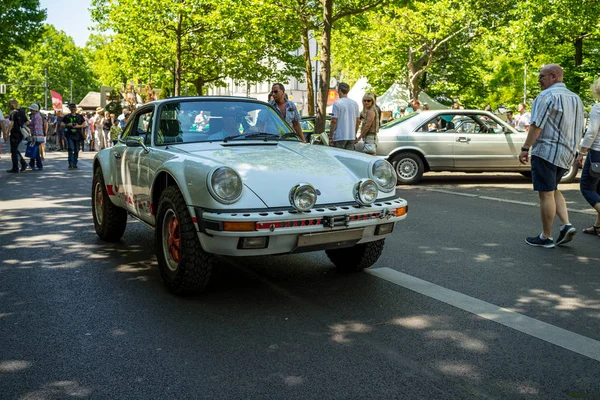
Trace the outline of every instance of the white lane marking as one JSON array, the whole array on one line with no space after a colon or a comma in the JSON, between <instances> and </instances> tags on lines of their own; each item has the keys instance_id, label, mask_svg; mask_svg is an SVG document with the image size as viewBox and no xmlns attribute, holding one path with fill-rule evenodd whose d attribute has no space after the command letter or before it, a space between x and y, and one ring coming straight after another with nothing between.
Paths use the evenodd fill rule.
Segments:
<instances>
[{"instance_id":1,"label":"white lane marking","mask_svg":"<svg viewBox=\"0 0 600 400\"><path fill-rule=\"evenodd\" d=\"M456 192L449 190L440 189L424 188L419 188L420 190L424 190L428 191L454 195L472 198L477 198L485 200L489 200L501 202L528 206L539 207L539 203L533 202L528 202L499 198L466 193L462 193ZM596 211L591 209L576 209L568 208L568 212L570 212L589 215L593 214L595 215Z\"/></svg>"},{"instance_id":2,"label":"white lane marking","mask_svg":"<svg viewBox=\"0 0 600 400\"><path fill-rule=\"evenodd\" d=\"M366 272L380 278L455 307L545 341L595 360L600 362L600 341L595 340L509 310L417 278L386 267L366 270Z\"/></svg>"}]
</instances>

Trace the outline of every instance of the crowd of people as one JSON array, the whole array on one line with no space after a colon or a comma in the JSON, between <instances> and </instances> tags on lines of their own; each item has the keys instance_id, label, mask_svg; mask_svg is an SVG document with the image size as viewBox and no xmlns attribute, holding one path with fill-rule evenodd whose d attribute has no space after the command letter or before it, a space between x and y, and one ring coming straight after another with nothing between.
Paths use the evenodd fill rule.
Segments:
<instances>
[{"instance_id":1,"label":"crowd of people","mask_svg":"<svg viewBox=\"0 0 600 400\"><path fill-rule=\"evenodd\" d=\"M79 151L96 151L113 146L117 140L130 115L126 107L118 117L98 106L95 113L84 112L71 102L68 106L70 112L65 114L61 110L51 113L45 114L41 112L39 104L32 104L25 110L19 106L18 100L12 99L8 102L10 112L5 118L0 109L0 125L5 143L10 145L12 168L6 172L13 173L23 172L28 169L33 170L42 170L47 148L55 150L68 152L68 169L77 169ZM18 146L26 138L28 143L26 154L21 153ZM0 141L0 153L3 151Z\"/></svg>"}]
</instances>

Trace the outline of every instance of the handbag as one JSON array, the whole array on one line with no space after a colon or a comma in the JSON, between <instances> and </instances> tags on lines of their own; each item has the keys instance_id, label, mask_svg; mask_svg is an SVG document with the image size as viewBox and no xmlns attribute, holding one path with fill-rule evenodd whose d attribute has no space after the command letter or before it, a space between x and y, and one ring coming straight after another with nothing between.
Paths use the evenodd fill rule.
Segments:
<instances>
[{"instance_id":1,"label":"handbag","mask_svg":"<svg viewBox=\"0 0 600 400\"><path fill-rule=\"evenodd\" d=\"M31 136L29 128L23 125L22 125L20 129L20 131L23 137L23 139L29 139Z\"/></svg>"},{"instance_id":2,"label":"handbag","mask_svg":"<svg viewBox=\"0 0 600 400\"><path fill-rule=\"evenodd\" d=\"M591 162L590 164L590 168L589 173L590 171L590 176L594 178L600 178L600 162Z\"/></svg>"},{"instance_id":3,"label":"handbag","mask_svg":"<svg viewBox=\"0 0 600 400\"><path fill-rule=\"evenodd\" d=\"M34 143L29 143L26 148L25 155L25 157L33 158L37 158L37 157L39 153L39 146Z\"/></svg>"}]
</instances>

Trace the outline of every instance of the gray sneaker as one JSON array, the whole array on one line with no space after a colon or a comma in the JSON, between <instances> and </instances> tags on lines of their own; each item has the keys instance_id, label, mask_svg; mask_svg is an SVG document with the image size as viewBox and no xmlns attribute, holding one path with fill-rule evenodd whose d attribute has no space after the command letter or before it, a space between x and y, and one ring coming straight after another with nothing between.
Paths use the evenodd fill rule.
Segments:
<instances>
[{"instance_id":1,"label":"gray sneaker","mask_svg":"<svg viewBox=\"0 0 600 400\"><path fill-rule=\"evenodd\" d=\"M557 245L562 245L567 243L571 241L575 235L577 231L575 227L572 226L574 225L569 224L564 226L562 230L561 230L556 242Z\"/></svg>"}]
</instances>

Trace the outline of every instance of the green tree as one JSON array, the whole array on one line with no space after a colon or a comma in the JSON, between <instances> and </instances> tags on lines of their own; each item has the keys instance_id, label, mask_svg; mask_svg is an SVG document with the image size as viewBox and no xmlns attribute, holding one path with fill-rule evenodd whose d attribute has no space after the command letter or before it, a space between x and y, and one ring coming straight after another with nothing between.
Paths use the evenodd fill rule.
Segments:
<instances>
[{"instance_id":1,"label":"green tree","mask_svg":"<svg viewBox=\"0 0 600 400\"><path fill-rule=\"evenodd\" d=\"M0 61L0 75L2 72L2 67L16 58L19 54L18 50L28 48L39 36L41 25L46 17L46 12L40 8L39 0L3 0L0 10Z\"/></svg>"},{"instance_id":2,"label":"green tree","mask_svg":"<svg viewBox=\"0 0 600 400\"><path fill-rule=\"evenodd\" d=\"M27 50L21 50L18 55L20 60L13 63L7 67L6 74L11 84L9 96L17 99L22 104L38 103L44 106L44 92L45 70L47 70L49 88L62 94L63 100L68 100L70 96L71 81L73 88L73 101L78 102L91 90L97 90L97 82L86 60L83 49L76 46L72 38L68 36L62 31L58 31L51 25L44 25L40 36L41 40L34 44ZM48 108L52 104L48 95Z\"/></svg>"},{"instance_id":3,"label":"green tree","mask_svg":"<svg viewBox=\"0 0 600 400\"><path fill-rule=\"evenodd\" d=\"M124 59L123 67L131 74L147 69L147 74L171 72L174 82L174 94L179 95L184 81L193 84L198 94L202 94L206 84L220 85L226 77L242 81L255 82L266 77L298 75L301 67L301 59L290 54L298 45L292 36L281 31L281 27L276 25L275 17L278 11L271 3L254 0L183 0L168 2L157 0L136 1L132 0L123 0L118 3L108 0L92 0L92 14L102 30L113 30L113 47L119 48Z\"/></svg>"},{"instance_id":4,"label":"green tree","mask_svg":"<svg viewBox=\"0 0 600 400\"><path fill-rule=\"evenodd\" d=\"M350 76L365 75L377 90L384 90L395 82L404 84L409 90L412 99L417 99L419 94L428 83L447 83L455 66L466 60L480 64L483 60L476 60L470 56L472 46L489 32L493 31L506 20L505 13L510 6L508 2L485 3L479 0L426 0L407 4L391 4L369 15L367 19L354 19L346 24L336 37L340 45L336 47L335 58L345 66L339 69L348 72ZM352 51L353 47L363 51Z\"/></svg>"}]
</instances>

